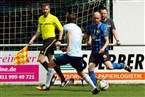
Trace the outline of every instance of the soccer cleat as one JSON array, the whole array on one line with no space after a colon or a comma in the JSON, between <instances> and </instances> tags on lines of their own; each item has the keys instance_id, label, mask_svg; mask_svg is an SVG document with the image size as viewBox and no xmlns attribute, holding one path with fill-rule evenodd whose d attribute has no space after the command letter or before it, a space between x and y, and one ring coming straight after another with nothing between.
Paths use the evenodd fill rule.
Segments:
<instances>
[{"instance_id":1,"label":"soccer cleat","mask_svg":"<svg viewBox=\"0 0 145 97\"><path fill-rule=\"evenodd\" d=\"M131 68L125 64L124 65L124 69L129 72L131 72Z\"/></svg>"},{"instance_id":2,"label":"soccer cleat","mask_svg":"<svg viewBox=\"0 0 145 97\"><path fill-rule=\"evenodd\" d=\"M92 94L94 95L99 93L100 92L96 87L93 91L92 89Z\"/></svg>"},{"instance_id":3,"label":"soccer cleat","mask_svg":"<svg viewBox=\"0 0 145 97\"><path fill-rule=\"evenodd\" d=\"M49 91L50 89L50 87L47 87L47 86L43 84L44 85L38 86L36 88L37 90L42 91Z\"/></svg>"},{"instance_id":4,"label":"soccer cleat","mask_svg":"<svg viewBox=\"0 0 145 97\"><path fill-rule=\"evenodd\" d=\"M97 87L98 88L98 86L99 82L105 79L104 77L100 78L96 78L97 80L95 87L96 85ZM94 91L92 89L88 91ZM98 89L98 90L99 90L100 89Z\"/></svg>"},{"instance_id":5,"label":"soccer cleat","mask_svg":"<svg viewBox=\"0 0 145 97\"><path fill-rule=\"evenodd\" d=\"M51 80L50 86L52 86L57 79L57 76L53 75L52 79Z\"/></svg>"},{"instance_id":6,"label":"soccer cleat","mask_svg":"<svg viewBox=\"0 0 145 97\"><path fill-rule=\"evenodd\" d=\"M69 81L67 80L63 81L61 81L61 86L64 87L67 85L68 85Z\"/></svg>"}]
</instances>

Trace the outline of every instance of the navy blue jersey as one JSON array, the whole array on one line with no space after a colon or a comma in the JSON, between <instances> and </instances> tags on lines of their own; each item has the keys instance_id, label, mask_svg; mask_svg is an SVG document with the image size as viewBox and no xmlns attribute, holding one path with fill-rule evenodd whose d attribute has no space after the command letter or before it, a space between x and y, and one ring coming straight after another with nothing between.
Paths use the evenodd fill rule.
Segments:
<instances>
[{"instance_id":1,"label":"navy blue jersey","mask_svg":"<svg viewBox=\"0 0 145 97\"><path fill-rule=\"evenodd\" d=\"M108 34L107 26L101 22L99 23L101 24L95 25L93 22L89 27L88 25L87 34L90 35L91 35L92 41L92 52L97 52L104 46L105 42L104 37L109 35ZM105 50L107 51L108 50L108 46Z\"/></svg>"},{"instance_id":2,"label":"navy blue jersey","mask_svg":"<svg viewBox=\"0 0 145 97\"><path fill-rule=\"evenodd\" d=\"M112 40L113 38L111 37L113 37L112 33L112 29L116 29L115 26L115 25L112 19L107 18L106 20L102 20L101 22L105 24L106 24L107 28L108 28L109 38L110 43L113 43L110 41L114 41Z\"/></svg>"}]
</instances>

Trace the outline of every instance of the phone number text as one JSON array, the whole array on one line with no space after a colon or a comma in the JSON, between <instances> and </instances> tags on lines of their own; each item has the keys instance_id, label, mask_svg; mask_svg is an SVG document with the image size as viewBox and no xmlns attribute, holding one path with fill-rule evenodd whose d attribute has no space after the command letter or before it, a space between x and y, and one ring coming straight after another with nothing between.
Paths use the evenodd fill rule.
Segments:
<instances>
[{"instance_id":1,"label":"phone number text","mask_svg":"<svg viewBox=\"0 0 145 97\"><path fill-rule=\"evenodd\" d=\"M19 75L13 74L14 75L11 74L9 75L0 75L0 80L31 80L35 79L35 76L31 74L23 74Z\"/></svg>"}]
</instances>

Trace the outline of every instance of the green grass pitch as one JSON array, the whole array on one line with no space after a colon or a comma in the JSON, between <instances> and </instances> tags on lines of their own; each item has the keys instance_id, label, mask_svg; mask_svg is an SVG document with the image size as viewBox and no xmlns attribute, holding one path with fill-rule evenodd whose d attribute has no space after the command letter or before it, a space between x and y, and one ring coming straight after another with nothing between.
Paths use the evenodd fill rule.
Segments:
<instances>
[{"instance_id":1,"label":"green grass pitch","mask_svg":"<svg viewBox=\"0 0 145 97\"><path fill-rule=\"evenodd\" d=\"M91 96L100 97L145 97L145 84L111 84L108 90L106 91L102 91L100 92L96 95L92 95L90 91L88 90L92 89L87 85L83 86L68 86L64 87L56 86L52 86L50 91L39 91L35 89L36 85L4 85L0 85L0 97L93 97Z\"/></svg>"}]
</instances>

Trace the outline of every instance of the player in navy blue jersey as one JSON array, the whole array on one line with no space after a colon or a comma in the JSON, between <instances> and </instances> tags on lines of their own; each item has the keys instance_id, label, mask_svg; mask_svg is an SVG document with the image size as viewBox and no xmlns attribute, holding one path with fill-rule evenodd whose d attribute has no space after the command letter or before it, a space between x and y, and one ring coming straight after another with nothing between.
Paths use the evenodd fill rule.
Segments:
<instances>
[{"instance_id":1,"label":"player in navy blue jersey","mask_svg":"<svg viewBox=\"0 0 145 97\"><path fill-rule=\"evenodd\" d=\"M93 18L94 22L88 26L87 32L82 36L85 38L89 38L91 36L92 41L91 45L92 47L91 54L89 60L89 67L88 65L89 74L94 84L96 85L97 81L94 71L95 67L99 65L97 64L103 63L106 67L106 68L111 70L116 69L124 69L128 71L128 72L132 72L131 71L130 67L126 65L123 63L114 63L112 64L110 60L108 50L109 40L108 36L109 36L108 30L106 24L102 23L101 20L101 16L99 12L95 12L93 16Z\"/></svg>"},{"instance_id":2,"label":"player in navy blue jersey","mask_svg":"<svg viewBox=\"0 0 145 97\"><path fill-rule=\"evenodd\" d=\"M113 43L113 35L115 39L116 41L117 46L118 45L122 44L121 43L118 36L115 25L112 19L108 18L108 11L106 7L102 7L100 10L101 18L101 22L105 23L108 29L109 33L109 42L112 43Z\"/></svg>"},{"instance_id":3,"label":"player in navy blue jersey","mask_svg":"<svg viewBox=\"0 0 145 97\"><path fill-rule=\"evenodd\" d=\"M119 39L118 33L117 33L115 25L112 19L108 18L108 11L106 7L102 7L100 10L101 18L101 22L105 24L106 24L108 30L109 36L109 43L113 43L113 37L114 37L116 41L116 45L121 45L121 43ZM90 36L88 43L88 45L91 45L91 38ZM110 46L109 49L111 50L114 48Z\"/></svg>"}]
</instances>

